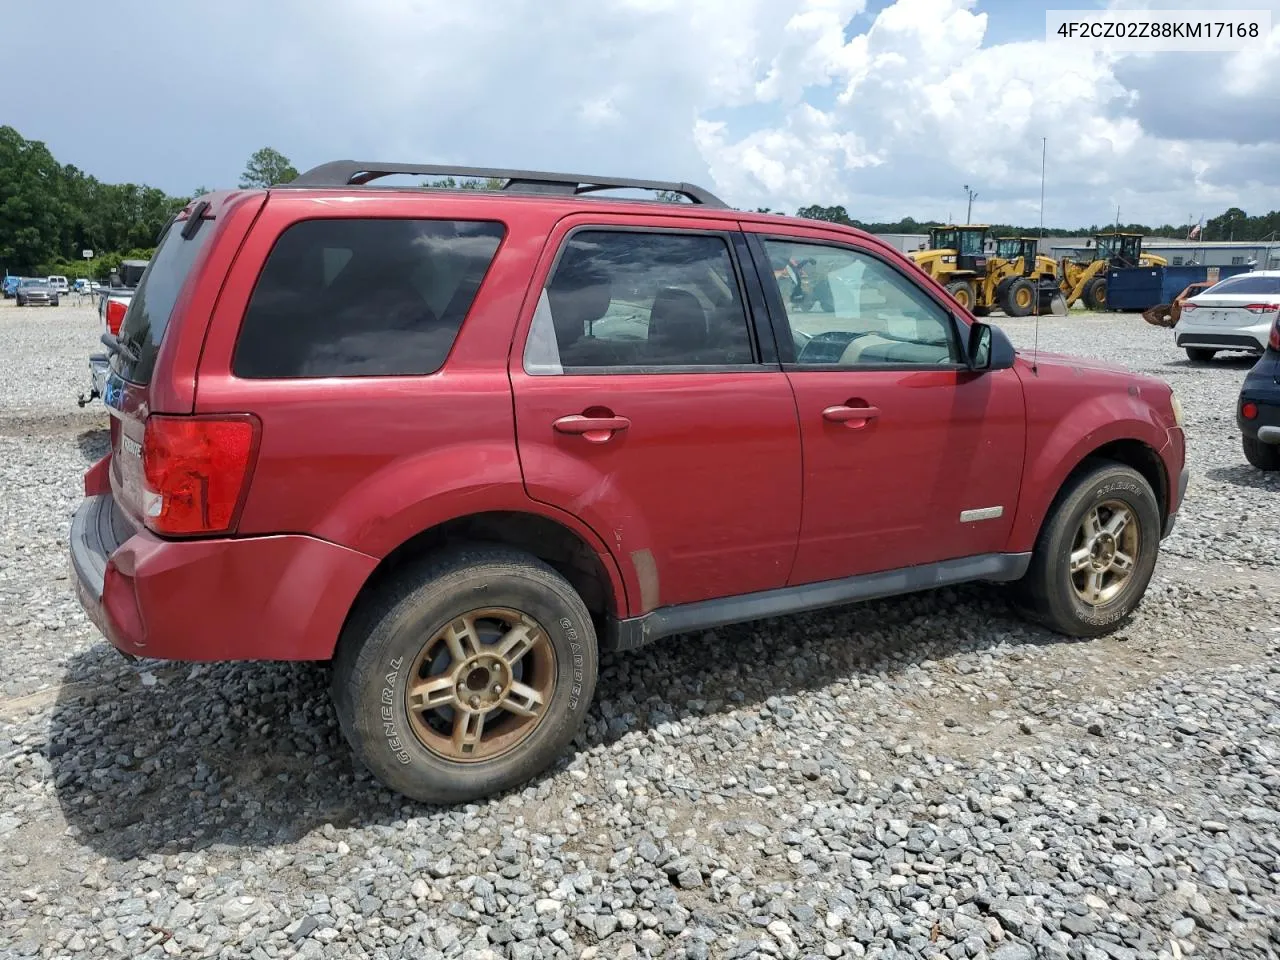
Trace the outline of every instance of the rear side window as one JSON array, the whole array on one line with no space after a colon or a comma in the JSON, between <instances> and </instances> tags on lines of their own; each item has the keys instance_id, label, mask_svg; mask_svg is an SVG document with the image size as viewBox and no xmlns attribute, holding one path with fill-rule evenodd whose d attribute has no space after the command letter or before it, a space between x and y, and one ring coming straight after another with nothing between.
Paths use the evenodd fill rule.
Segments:
<instances>
[{"instance_id":1,"label":"rear side window","mask_svg":"<svg viewBox=\"0 0 1280 960\"><path fill-rule=\"evenodd\" d=\"M142 275L132 297L118 339L128 347L137 358L135 362L118 353L114 358L117 372L127 381L144 385L150 382L157 356L177 298L198 255L215 231L215 222L207 221L187 240L182 235L186 220L175 220L170 223L153 258Z\"/></svg>"},{"instance_id":2,"label":"rear side window","mask_svg":"<svg viewBox=\"0 0 1280 960\"><path fill-rule=\"evenodd\" d=\"M323 219L300 222L288 228L275 243L252 295L234 353L232 368L235 376L253 379L354 376L427 375L442 367L504 235L504 225L495 222L391 219Z\"/></svg>"}]
</instances>

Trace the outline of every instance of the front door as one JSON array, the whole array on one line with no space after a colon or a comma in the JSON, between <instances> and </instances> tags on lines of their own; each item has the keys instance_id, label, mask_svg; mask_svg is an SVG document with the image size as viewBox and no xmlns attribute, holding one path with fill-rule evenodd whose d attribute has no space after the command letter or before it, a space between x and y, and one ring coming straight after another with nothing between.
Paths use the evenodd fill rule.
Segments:
<instances>
[{"instance_id":1,"label":"front door","mask_svg":"<svg viewBox=\"0 0 1280 960\"><path fill-rule=\"evenodd\" d=\"M563 223L548 245L540 277L546 277L511 362L519 454L529 496L582 518L609 545L623 570L632 615L662 606L741 594L785 585L794 556L801 510L800 434L792 390L777 361L762 351L746 304L759 297L759 280L742 273L732 232L711 221L702 229L671 229L666 219L654 215L616 226L580 217Z\"/></svg>"},{"instance_id":2,"label":"front door","mask_svg":"<svg viewBox=\"0 0 1280 960\"><path fill-rule=\"evenodd\" d=\"M963 364L957 322L943 303L883 254L841 241L823 242L776 235L759 237L758 253L766 263L789 259L807 263L811 282L822 292L811 305L794 305L767 289L784 361L798 403L804 458L804 513L792 583L801 584L1004 550L1015 514L1024 453L1025 417L1021 384L1014 369L974 372Z\"/></svg>"}]
</instances>

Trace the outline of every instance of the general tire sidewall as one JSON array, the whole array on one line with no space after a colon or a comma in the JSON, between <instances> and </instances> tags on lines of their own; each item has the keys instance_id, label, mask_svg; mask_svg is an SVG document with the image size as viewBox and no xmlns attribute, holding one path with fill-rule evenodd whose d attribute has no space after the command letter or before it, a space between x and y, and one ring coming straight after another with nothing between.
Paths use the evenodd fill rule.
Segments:
<instances>
[{"instance_id":1,"label":"general tire sidewall","mask_svg":"<svg viewBox=\"0 0 1280 960\"><path fill-rule=\"evenodd\" d=\"M446 803L496 793L523 782L554 762L579 730L593 696L598 666L594 628L579 600L537 581L507 571L497 575L480 570L452 575L443 584L429 584L402 603L373 630L361 652L349 694L351 717L359 740L362 759L381 780L412 797ZM481 607L510 607L532 616L546 632L556 652L556 684L544 718L529 736L506 754L486 761L454 762L438 756L421 743L410 726L406 704L406 676L423 643L459 615Z\"/></svg>"},{"instance_id":2,"label":"general tire sidewall","mask_svg":"<svg viewBox=\"0 0 1280 960\"><path fill-rule=\"evenodd\" d=\"M1056 602L1084 627L1091 631L1103 631L1126 618L1144 593L1153 573L1158 556L1160 525L1158 505L1147 483L1134 473L1119 470L1100 477L1081 490L1059 524L1055 524L1055 541L1048 545L1052 552L1048 570L1050 590ZM1071 547L1075 534L1087 512L1106 500L1118 500L1128 505L1137 516L1140 529L1140 555L1136 566L1124 588L1115 599L1100 607L1091 606L1079 598L1071 583L1069 573Z\"/></svg>"}]
</instances>

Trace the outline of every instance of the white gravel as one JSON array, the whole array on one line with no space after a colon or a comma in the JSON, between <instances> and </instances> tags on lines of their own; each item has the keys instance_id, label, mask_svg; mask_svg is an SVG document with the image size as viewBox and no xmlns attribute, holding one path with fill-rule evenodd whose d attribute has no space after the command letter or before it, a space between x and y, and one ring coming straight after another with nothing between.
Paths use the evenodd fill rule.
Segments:
<instances>
[{"instance_id":1,"label":"white gravel","mask_svg":"<svg viewBox=\"0 0 1280 960\"><path fill-rule=\"evenodd\" d=\"M1011 617L999 588L970 587L671 639L634 654L607 656L588 730L564 763L524 791L451 811L406 805L353 766L325 694L326 670L318 665L125 663L89 626L69 590L64 539L84 469L105 447L102 406L75 408L97 332L90 308L17 311L8 300L0 310L5 375L0 393L0 956L339 958L891 957L1116 960L1194 956L1258 958L1280 954L1280 484L1245 465L1231 413L1247 361L1190 368L1169 334L1128 315L1044 320L1039 347L1121 361L1171 380L1187 410L1192 476L1189 496L1141 611L1121 634L1091 643L1068 643ZM995 319L1027 347L1033 322Z\"/></svg>"}]
</instances>

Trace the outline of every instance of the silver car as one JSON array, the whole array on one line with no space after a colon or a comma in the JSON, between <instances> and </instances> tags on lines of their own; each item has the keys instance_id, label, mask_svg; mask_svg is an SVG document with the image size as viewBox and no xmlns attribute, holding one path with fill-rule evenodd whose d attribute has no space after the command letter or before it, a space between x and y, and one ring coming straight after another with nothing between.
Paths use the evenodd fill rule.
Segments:
<instances>
[{"instance_id":1,"label":"silver car","mask_svg":"<svg viewBox=\"0 0 1280 960\"><path fill-rule=\"evenodd\" d=\"M37 278L29 278L21 281L16 289L16 298L17 306L41 305L58 306L59 302L58 290L46 280Z\"/></svg>"}]
</instances>

